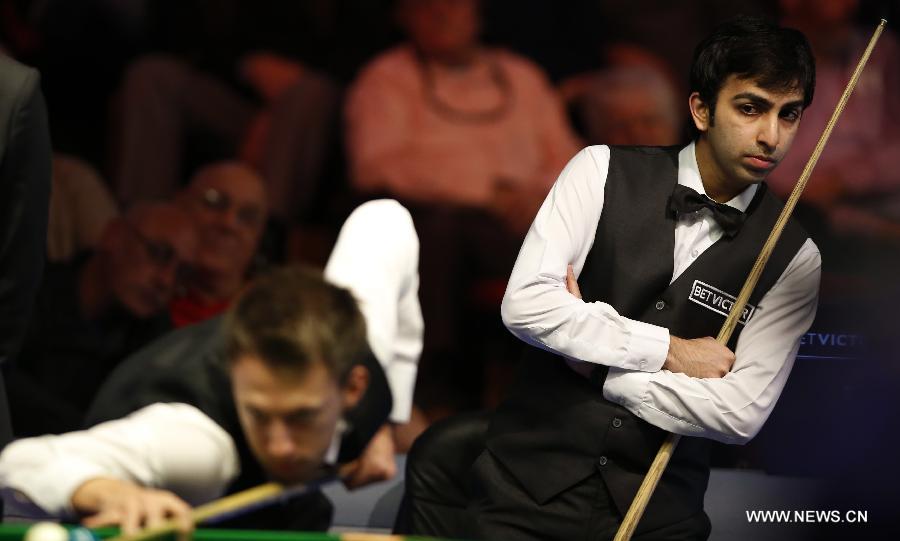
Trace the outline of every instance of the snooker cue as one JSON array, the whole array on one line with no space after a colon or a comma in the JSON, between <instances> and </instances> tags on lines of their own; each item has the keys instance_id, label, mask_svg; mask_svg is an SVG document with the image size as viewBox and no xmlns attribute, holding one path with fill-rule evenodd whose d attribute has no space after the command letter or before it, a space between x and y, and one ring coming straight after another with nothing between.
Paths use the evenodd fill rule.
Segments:
<instances>
[{"instance_id":1,"label":"snooker cue","mask_svg":"<svg viewBox=\"0 0 900 541\"><path fill-rule=\"evenodd\" d=\"M316 481L305 484L300 484L288 487L274 482L265 483L221 498L197 507L192 510L190 517L191 522L195 525L216 518L239 514L263 506L281 498L299 495L346 477L349 471L345 465L338 470L338 475L330 475ZM107 539L107 541L146 541L168 535L177 532L178 524L173 520L167 520L157 527L145 528L132 535L121 535ZM359 534L346 534L340 538L347 541L374 541L396 539L389 537L358 537Z\"/></svg>"},{"instance_id":2,"label":"snooker cue","mask_svg":"<svg viewBox=\"0 0 900 541\"><path fill-rule=\"evenodd\" d=\"M190 519L193 524L197 524L214 517L227 514L276 499L293 491L280 484L270 482L239 492L230 495L197 507L191 511ZM107 541L144 541L168 535L177 531L177 523L173 520L168 520L158 526L144 529L132 535L122 535L111 538ZM308 490L307 484L296 488L298 493Z\"/></svg>"},{"instance_id":3,"label":"snooker cue","mask_svg":"<svg viewBox=\"0 0 900 541\"><path fill-rule=\"evenodd\" d=\"M887 22L882 18L873 34L819 140L796 185L790 195L751 270L716 339L721 344L727 344L767 262L807 182L836 123L856 85L863 69L871 53ZM646 475L614 538L614 541L629 541L680 439L680 435L670 433L659 450Z\"/></svg>"}]
</instances>

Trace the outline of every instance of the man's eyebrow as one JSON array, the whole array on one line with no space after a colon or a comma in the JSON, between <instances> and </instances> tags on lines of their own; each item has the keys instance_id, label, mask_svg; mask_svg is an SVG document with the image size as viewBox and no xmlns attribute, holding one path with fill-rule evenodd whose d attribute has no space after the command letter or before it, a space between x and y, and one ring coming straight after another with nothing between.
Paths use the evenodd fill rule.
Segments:
<instances>
[{"instance_id":1,"label":"man's eyebrow","mask_svg":"<svg viewBox=\"0 0 900 541\"><path fill-rule=\"evenodd\" d=\"M305 405L296 407L286 411L273 413L263 406L259 406L251 403L245 405L246 409L252 412L268 416L275 415L283 416L287 417L297 415L301 415L314 414L321 410L321 405Z\"/></svg>"},{"instance_id":2,"label":"man's eyebrow","mask_svg":"<svg viewBox=\"0 0 900 541\"><path fill-rule=\"evenodd\" d=\"M758 104L764 105L771 107L775 105L772 101L758 94L751 92L742 92L732 97L732 100L746 99ZM803 108L803 100L801 99L785 103L781 106L780 110L799 108Z\"/></svg>"},{"instance_id":3,"label":"man's eyebrow","mask_svg":"<svg viewBox=\"0 0 900 541\"><path fill-rule=\"evenodd\" d=\"M756 103L763 104L770 106L774 105L772 101L758 94L751 92L742 92L732 97L732 100L746 99Z\"/></svg>"},{"instance_id":4,"label":"man's eyebrow","mask_svg":"<svg viewBox=\"0 0 900 541\"><path fill-rule=\"evenodd\" d=\"M284 416L301 415L315 413L321 410L322 406L320 405L303 405L291 409L284 412Z\"/></svg>"}]
</instances>

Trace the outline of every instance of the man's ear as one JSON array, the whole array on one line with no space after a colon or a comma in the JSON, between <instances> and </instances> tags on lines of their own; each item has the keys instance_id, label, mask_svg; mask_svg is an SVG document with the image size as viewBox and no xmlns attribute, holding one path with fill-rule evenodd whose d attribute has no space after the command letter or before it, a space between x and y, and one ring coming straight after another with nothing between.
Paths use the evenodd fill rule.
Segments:
<instances>
[{"instance_id":1,"label":"man's ear","mask_svg":"<svg viewBox=\"0 0 900 541\"><path fill-rule=\"evenodd\" d=\"M704 133L708 130L710 123L710 112L708 104L702 100L698 92L692 92L689 97L689 107L694 124L698 131Z\"/></svg>"},{"instance_id":2,"label":"man's ear","mask_svg":"<svg viewBox=\"0 0 900 541\"><path fill-rule=\"evenodd\" d=\"M355 407L362 397L368 387L370 375L368 369L362 365L354 365L351 369L347 376L342 389L343 399L343 405L345 410Z\"/></svg>"}]
</instances>

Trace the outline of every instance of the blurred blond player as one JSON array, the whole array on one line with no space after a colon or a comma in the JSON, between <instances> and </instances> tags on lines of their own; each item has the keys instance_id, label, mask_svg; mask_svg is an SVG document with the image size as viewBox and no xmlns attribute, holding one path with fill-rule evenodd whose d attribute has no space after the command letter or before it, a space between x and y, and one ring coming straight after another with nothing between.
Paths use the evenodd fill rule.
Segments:
<instances>
[{"instance_id":1,"label":"blurred blond player","mask_svg":"<svg viewBox=\"0 0 900 541\"><path fill-rule=\"evenodd\" d=\"M284 268L259 278L243 293L221 325L218 319L176 331L124 364L109 380L88 415L93 419L115 418L83 432L17 441L0 455L0 480L11 502L25 501L56 517L86 516L85 525L121 524L126 531L159 523L165 517L177 517L186 529L189 506L271 479L293 484L323 475L338 464L351 464L358 483L394 474L377 465L393 458L390 435L383 423L407 420L423 328L416 298L418 242L407 212L394 201L378 201L365 204L346 220L326 273L352 289L339 289L311 271ZM313 493L246 517L236 526L313 530L328 528L332 508L320 493Z\"/></svg>"}]
</instances>

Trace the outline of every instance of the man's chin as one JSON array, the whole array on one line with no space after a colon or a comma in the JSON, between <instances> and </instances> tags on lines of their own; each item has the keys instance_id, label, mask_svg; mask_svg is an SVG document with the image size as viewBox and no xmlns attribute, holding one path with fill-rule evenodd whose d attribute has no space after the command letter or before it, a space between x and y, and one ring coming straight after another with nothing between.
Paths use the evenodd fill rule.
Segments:
<instances>
[{"instance_id":1,"label":"man's chin","mask_svg":"<svg viewBox=\"0 0 900 541\"><path fill-rule=\"evenodd\" d=\"M743 180L746 185L755 184L765 181L773 169L760 170L744 166L740 172L742 173L739 177Z\"/></svg>"},{"instance_id":2,"label":"man's chin","mask_svg":"<svg viewBox=\"0 0 900 541\"><path fill-rule=\"evenodd\" d=\"M278 483L288 486L296 485L310 482L319 479L325 475L325 470L320 468L281 468L273 467L267 469L269 479Z\"/></svg>"}]
</instances>

